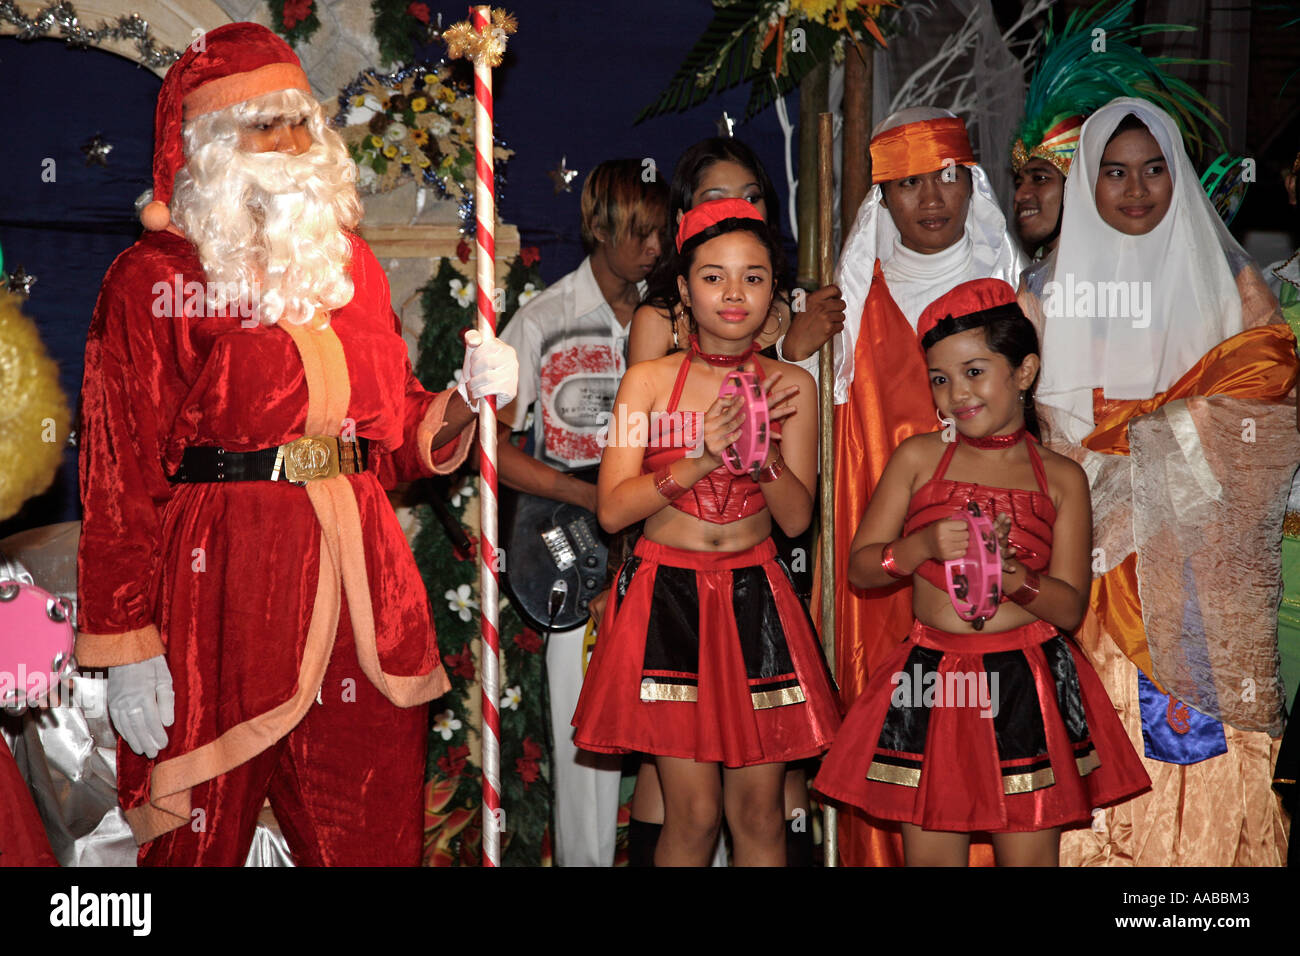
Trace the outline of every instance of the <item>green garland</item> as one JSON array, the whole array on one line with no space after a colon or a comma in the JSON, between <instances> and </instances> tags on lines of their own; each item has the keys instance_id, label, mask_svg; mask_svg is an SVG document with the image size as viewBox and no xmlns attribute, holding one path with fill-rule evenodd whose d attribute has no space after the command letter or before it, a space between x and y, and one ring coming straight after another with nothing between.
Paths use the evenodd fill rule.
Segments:
<instances>
[{"instance_id":1,"label":"green garland","mask_svg":"<svg viewBox=\"0 0 1300 956\"><path fill-rule=\"evenodd\" d=\"M432 866L477 865L481 859L481 770L473 761L479 733L480 665L476 657L480 641L478 563L456 553L429 504L415 508L419 529L412 548L429 593L442 659L452 683L451 692L433 704L426 791L425 863ZM503 698L517 697L517 704L501 706L501 804L505 812L502 865L531 866L550 864L549 825L552 796L544 701L542 642L538 636L526 631L513 607L503 601L500 613ZM463 328L474 325L474 305L462 291L473 283L445 259L420 293L425 325L419 342L416 375L430 392L445 389L461 365L461 349L447 347ZM439 496L470 535L477 538L477 477L470 466L449 477L432 481L431 493ZM520 304L543 286L531 248L513 261L504 279L503 326ZM467 595L466 621L447 594Z\"/></svg>"},{"instance_id":2,"label":"green garland","mask_svg":"<svg viewBox=\"0 0 1300 956\"><path fill-rule=\"evenodd\" d=\"M430 21L437 15L430 12L430 3L420 0L372 0L371 7L373 13L372 32L378 43L382 63L410 62L417 43L429 44L438 38L436 23Z\"/></svg>"}]
</instances>

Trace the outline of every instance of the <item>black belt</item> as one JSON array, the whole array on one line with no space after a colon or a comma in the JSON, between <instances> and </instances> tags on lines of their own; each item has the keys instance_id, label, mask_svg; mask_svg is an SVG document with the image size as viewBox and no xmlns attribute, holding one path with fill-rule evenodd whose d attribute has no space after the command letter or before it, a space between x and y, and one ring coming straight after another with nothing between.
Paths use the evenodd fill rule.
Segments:
<instances>
[{"instance_id":1,"label":"black belt","mask_svg":"<svg viewBox=\"0 0 1300 956\"><path fill-rule=\"evenodd\" d=\"M285 445L249 452L233 452L217 447L190 447L185 449L179 470L168 479L173 483L194 483L271 480L303 485L308 481L329 478L341 474L352 474L364 471L370 443L369 439L346 440L330 436L305 436Z\"/></svg>"}]
</instances>

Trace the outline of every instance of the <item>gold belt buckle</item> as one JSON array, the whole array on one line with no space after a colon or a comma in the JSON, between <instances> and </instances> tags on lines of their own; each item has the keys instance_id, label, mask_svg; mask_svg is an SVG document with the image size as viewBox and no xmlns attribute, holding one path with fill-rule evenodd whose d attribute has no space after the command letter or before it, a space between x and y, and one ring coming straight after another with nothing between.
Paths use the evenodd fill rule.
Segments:
<instances>
[{"instance_id":1,"label":"gold belt buckle","mask_svg":"<svg viewBox=\"0 0 1300 956\"><path fill-rule=\"evenodd\" d=\"M335 437L319 436L304 436L282 446L280 452L283 462L285 480L293 483L304 484L308 481L337 477L340 473L338 441Z\"/></svg>"}]
</instances>

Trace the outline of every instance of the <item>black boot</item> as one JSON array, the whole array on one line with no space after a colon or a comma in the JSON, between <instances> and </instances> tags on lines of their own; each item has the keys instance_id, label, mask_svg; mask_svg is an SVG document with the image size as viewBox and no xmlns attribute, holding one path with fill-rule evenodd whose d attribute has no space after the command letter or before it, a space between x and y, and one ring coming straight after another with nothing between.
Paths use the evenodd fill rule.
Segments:
<instances>
[{"instance_id":1,"label":"black boot","mask_svg":"<svg viewBox=\"0 0 1300 956\"><path fill-rule=\"evenodd\" d=\"M662 824L631 819L629 823L628 840L628 867L654 867L655 852L662 828Z\"/></svg>"},{"instance_id":2,"label":"black boot","mask_svg":"<svg viewBox=\"0 0 1300 956\"><path fill-rule=\"evenodd\" d=\"M794 819L785 821L787 867L812 867L814 863L814 844L809 817L806 812Z\"/></svg>"}]
</instances>

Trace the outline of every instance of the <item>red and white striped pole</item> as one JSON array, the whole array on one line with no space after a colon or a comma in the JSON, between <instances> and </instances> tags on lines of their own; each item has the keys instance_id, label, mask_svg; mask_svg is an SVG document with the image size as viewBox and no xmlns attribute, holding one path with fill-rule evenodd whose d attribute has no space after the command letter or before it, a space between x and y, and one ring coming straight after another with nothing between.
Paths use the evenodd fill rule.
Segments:
<instances>
[{"instance_id":1,"label":"red and white striped pole","mask_svg":"<svg viewBox=\"0 0 1300 956\"><path fill-rule=\"evenodd\" d=\"M482 688L482 834L483 866L500 866L500 837L505 825L500 803L499 621L497 459L497 425L495 397L481 402L479 415L480 465L480 588ZM475 151L476 277L477 329L485 338L496 334L496 317L494 309L495 277L495 213L493 143L493 109L491 68L483 57L475 57ZM484 35L492 29L489 6L470 7L471 24L476 32Z\"/></svg>"}]
</instances>

